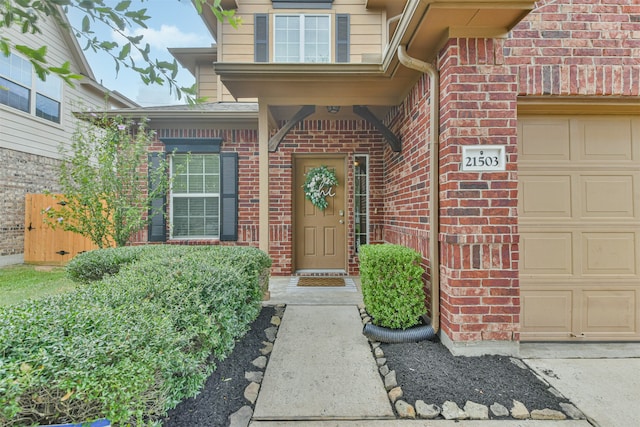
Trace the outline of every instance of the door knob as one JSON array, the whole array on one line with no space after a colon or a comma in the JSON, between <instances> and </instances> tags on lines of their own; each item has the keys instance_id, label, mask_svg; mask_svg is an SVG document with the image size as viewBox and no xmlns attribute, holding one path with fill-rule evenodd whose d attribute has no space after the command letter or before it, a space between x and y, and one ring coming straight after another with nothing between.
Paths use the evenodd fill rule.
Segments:
<instances>
[{"instance_id":1,"label":"door knob","mask_svg":"<svg viewBox=\"0 0 640 427\"><path fill-rule=\"evenodd\" d=\"M344 224L344 220L339 220L340 225L341 224Z\"/></svg>"}]
</instances>

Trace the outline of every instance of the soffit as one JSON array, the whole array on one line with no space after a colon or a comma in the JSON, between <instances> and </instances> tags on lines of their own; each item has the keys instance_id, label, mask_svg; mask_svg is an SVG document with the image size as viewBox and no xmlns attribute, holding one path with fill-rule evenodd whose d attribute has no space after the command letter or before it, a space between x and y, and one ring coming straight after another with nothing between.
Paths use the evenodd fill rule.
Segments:
<instances>
[{"instance_id":1,"label":"soffit","mask_svg":"<svg viewBox=\"0 0 640 427\"><path fill-rule=\"evenodd\" d=\"M216 61L217 55L217 46L216 45L210 47L194 48L168 48L168 50L175 59L179 62L181 66L189 70L192 75L196 76L196 65L204 63L211 64Z\"/></svg>"}]
</instances>

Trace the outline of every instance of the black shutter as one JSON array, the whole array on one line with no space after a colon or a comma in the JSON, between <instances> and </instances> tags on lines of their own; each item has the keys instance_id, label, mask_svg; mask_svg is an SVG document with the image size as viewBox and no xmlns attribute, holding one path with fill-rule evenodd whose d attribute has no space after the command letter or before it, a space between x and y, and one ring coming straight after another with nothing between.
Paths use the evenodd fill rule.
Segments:
<instances>
[{"instance_id":1,"label":"black shutter","mask_svg":"<svg viewBox=\"0 0 640 427\"><path fill-rule=\"evenodd\" d=\"M336 62L341 63L345 63L350 62L350 14L336 14Z\"/></svg>"},{"instance_id":2,"label":"black shutter","mask_svg":"<svg viewBox=\"0 0 640 427\"><path fill-rule=\"evenodd\" d=\"M220 153L221 171L221 181L220 186L221 190L220 229L220 241L238 241L238 153Z\"/></svg>"},{"instance_id":3,"label":"black shutter","mask_svg":"<svg viewBox=\"0 0 640 427\"><path fill-rule=\"evenodd\" d=\"M162 242L166 241L166 218L165 214L166 204L166 195L152 200L149 212L148 241L153 242ZM165 153L153 153L148 156L149 180L148 187L152 190L157 187L157 183L152 182L152 172L158 168L162 159L164 159Z\"/></svg>"},{"instance_id":4,"label":"black shutter","mask_svg":"<svg viewBox=\"0 0 640 427\"><path fill-rule=\"evenodd\" d=\"M255 62L268 62L269 51L268 46L269 25L268 24L269 14L255 14L254 21L254 58Z\"/></svg>"}]
</instances>

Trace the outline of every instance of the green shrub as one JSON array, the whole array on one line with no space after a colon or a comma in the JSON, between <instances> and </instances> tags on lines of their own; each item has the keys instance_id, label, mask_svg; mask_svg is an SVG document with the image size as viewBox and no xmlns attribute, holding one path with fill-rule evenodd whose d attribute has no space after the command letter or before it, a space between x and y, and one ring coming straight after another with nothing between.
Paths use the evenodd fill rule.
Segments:
<instances>
[{"instance_id":1,"label":"green shrub","mask_svg":"<svg viewBox=\"0 0 640 427\"><path fill-rule=\"evenodd\" d=\"M153 246L134 246L130 247L125 247L100 249L82 253L73 258L66 266L68 276L75 282L86 283L93 281L100 280L107 275L117 274L122 266L138 259L143 252L153 248Z\"/></svg>"},{"instance_id":2,"label":"green shrub","mask_svg":"<svg viewBox=\"0 0 640 427\"><path fill-rule=\"evenodd\" d=\"M411 249L400 245L385 244L381 245L361 245L359 256L363 298L367 310L376 325L396 329L405 329L418 324L420 316L426 314L425 297L422 278L424 271L420 264L422 255Z\"/></svg>"},{"instance_id":3,"label":"green shrub","mask_svg":"<svg viewBox=\"0 0 640 427\"><path fill-rule=\"evenodd\" d=\"M137 252L137 260L111 253L101 259L125 259L118 272L70 293L0 309L0 425L48 424L85 421L106 417L115 425L150 424L184 399L196 395L215 366L215 360L223 359L233 348L235 341L246 332L260 310L262 293L259 286L259 275L272 263L265 253L253 248L219 247L151 246Z\"/></svg>"}]
</instances>

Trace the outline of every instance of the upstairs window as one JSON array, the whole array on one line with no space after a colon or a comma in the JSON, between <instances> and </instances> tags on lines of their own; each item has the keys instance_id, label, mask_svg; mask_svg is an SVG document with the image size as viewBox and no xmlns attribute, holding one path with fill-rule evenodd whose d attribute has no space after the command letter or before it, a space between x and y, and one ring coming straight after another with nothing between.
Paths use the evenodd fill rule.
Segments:
<instances>
[{"instance_id":1,"label":"upstairs window","mask_svg":"<svg viewBox=\"0 0 640 427\"><path fill-rule=\"evenodd\" d=\"M255 14L254 19L254 62L267 62L272 61L282 63L328 63L332 61L332 45L335 50L335 63L349 63L350 27L350 16L346 14L336 14L333 22L333 15L315 14L275 14L271 22L272 15L266 14ZM270 52L270 46L273 46L273 53ZM331 28L335 27L335 35Z\"/></svg>"},{"instance_id":2,"label":"upstairs window","mask_svg":"<svg viewBox=\"0 0 640 427\"><path fill-rule=\"evenodd\" d=\"M274 29L274 62L300 63L328 63L331 59L331 28L329 15L276 15Z\"/></svg>"},{"instance_id":3,"label":"upstairs window","mask_svg":"<svg viewBox=\"0 0 640 427\"><path fill-rule=\"evenodd\" d=\"M30 62L15 54L11 54L8 56L0 55L0 103L19 110L56 123L60 123L62 88L61 79L53 75L48 75L46 81L40 80L34 71Z\"/></svg>"}]
</instances>

